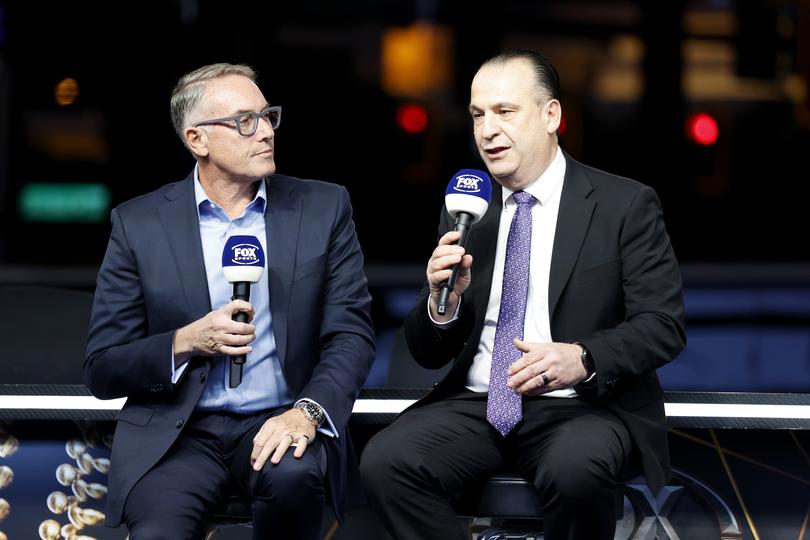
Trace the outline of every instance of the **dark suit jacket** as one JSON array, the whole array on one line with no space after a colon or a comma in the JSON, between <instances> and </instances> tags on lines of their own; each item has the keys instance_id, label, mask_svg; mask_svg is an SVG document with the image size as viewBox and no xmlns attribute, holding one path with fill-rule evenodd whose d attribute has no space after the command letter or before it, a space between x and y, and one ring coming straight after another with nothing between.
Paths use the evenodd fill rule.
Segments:
<instances>
[{"instance_id":1,"label":"dark suit jacket","mask_svg":"<svg viewBox=\"0 0 810 540\"><path fill-rule=\"evenodd\" d=\"M133 485L166 453L183 429L201 394L212 359L195 356L177 386L171 383L170 367L173 335L177 329L207 314L211 309L194 194L193 176L125 203L112 211L112 233L97 283L84 370L86 384L95 396L105 399L127 396L127 401L119 415L112 451L107 508L107 525L120 524L123 505ZM341 516L344 490L355 463L346 427L354 403L374 357L374 336L362 254L355 232L348 193L344 188L331 184L276 175L266 180L268 197L266 209L267 263L273 329L285 379L294 398L308 397L324 406L340 435L335 440L323 436L327 457L327 483L336 514Z\"/></svg>"},{"instance_id":2,"label":"dark suit jacket","mask_svg":"<svg viewBox=\"0 0 810 540\"><path fill-rule=\"evenodd\" d=\"M613 411L624 421L639 451L647 481L654 486L665 484L670 473L662 389L654 370L673 359L686 346L680 274L664 225L660 203L653 189L636 182L587 167L565 155L567 167L561 198L550 270L549 305L552 339L557 342L581 342L591 351L598 376L596 389L575 388L584 398ZM464 387L467 374L478 346L490 292L499 222L502 211L502 189L494 182L492 201L483 219L472 228L466 250L474 256L471 285L464 295L458 321L448 329L437 329L429 319L425 305L429 291L425 288L406 321L405 334L412 356L425 367L439 367L454 359L450 372L418 406L438 400ZM453 228L451 217L443 210L438 236Z\"/></svg>"}]
</instances>

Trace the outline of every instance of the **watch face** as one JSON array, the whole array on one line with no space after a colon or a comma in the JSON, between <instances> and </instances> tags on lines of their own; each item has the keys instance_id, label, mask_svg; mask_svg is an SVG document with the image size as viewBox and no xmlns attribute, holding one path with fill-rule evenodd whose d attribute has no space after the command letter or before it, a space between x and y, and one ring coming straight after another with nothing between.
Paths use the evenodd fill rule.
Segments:
<instances>
[{"instance_id":1,"label":"watch face","mask_svg":"<svg viewBox=\"0 0 810 540\"><path fill-rule=\"evenodd\" d=\"M319 406L309 402L303 402L299 407L305 414L308 420L317 424L320 426L324 420L324 414Z\"/></svg>"}]
</instances>

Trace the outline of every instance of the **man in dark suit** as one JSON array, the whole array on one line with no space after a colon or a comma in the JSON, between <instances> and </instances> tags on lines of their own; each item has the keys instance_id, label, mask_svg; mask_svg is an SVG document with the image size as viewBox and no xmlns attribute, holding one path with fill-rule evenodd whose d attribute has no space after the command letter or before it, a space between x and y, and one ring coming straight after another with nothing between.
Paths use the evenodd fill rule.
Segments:
<instances>
[{"instance_id":1,"label":"man in dark suit","mask_svg":"<svg viewBox=\"0 0 810 540\"><path fill-rule=\"evenodd\" d=\"M172 95L172 118L177 132L198 163L189 177L114 208L111 236L97 282L85 366L85 382L100 399L128 397L119 417L112 450L106 522L112 527L124 520L134 539L201 539L211 515L233 488L252 498L254 539L318 539L326 499L340 517L347 480L354 471L353 453L346 427L354 402L374 358L374 337L362 255L355 233L348 194L339 186L275 174L274 136L281 120L281 107L271 107L255 83L255 72L243 65L213 64L182 76ZM221 255L231 235L254 235L262 245L268 264L261 280L252 287L250 302L230 300L231 288L222 274ZM242 383L232 389L229 384L229 356L247 354ZM237 312L247 312L248 323L231 320Z\"/></svg>"},{"instance_id":2,"label":"man in dark suit","mask_svg":"<svg viewBox=\"0 0 810 540\"><path fill-rule=\"evenodd\" d=\"M654 370L674 358L685 345L681 281L655 192L642 184L584 166L570 158L558 147L557 132L562 117L557 70L540 54L514 50L484 62L472 81L470 108L478 151L497 183L487 213L474 228L465 249L454 244L459 237L447 212L442 212L438 244L427 265L427 285L406 320L405 334L412 355L422 366L436 368L453 361L453 367L433 391L369 442L361 462L361 474L374 506L395 539L466 539L451 503L493 473L510 467L534 484L544 502L546 539L613 539L616 521L615 484L639 462L653 487L667 482L669 467L662 391ZM462 267L444 317L436 309L441 286L455 263Z\"/></svg>"}]
</instances>

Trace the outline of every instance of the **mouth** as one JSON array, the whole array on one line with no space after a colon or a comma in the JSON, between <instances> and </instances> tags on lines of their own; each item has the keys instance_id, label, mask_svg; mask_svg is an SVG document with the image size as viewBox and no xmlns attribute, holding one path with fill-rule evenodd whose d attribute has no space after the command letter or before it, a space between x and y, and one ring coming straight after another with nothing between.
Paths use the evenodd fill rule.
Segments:
<instances>
[{"instance_id":1,"label":"mouth","mask_svg":"<svg viewBox=\"0 0 810 540\"><path fill-rule=\"evenodd\" d=\"M497 147L487 148L484 150L488 158L493 159L497 159L503 157L510 147L504 146L499 146Z\"/></svg>"},{"instance_id":2,"label":"mouth","mask_svg":"<svg viewBox=\"0 0 810 540\"><path fill-rule=\"evenodd\" d=\"M269 148L265 150L257 153L254 155L259 156L263 156L272 155L273 153L273 149L271 148Z\"/></svg>"}]
</instances>

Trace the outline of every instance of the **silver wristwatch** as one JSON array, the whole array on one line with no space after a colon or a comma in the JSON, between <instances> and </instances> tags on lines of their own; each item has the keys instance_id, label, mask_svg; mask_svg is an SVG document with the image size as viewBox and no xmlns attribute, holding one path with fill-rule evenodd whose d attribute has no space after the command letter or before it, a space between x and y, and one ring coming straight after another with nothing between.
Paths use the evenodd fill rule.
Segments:
<instances>
[{"instance_id":1,"label":"silver wristwatch","mask_svg":"<svg viewBox=\"0 0 810 540\"><path fill-rule=\"evenodd\" d=\"M307 420L312 423L318 428L321 427L325 420L325 412L320 406L312 402L302 400L294 403L294 408L301 410Z\"/></svg>"}]
</instances>

